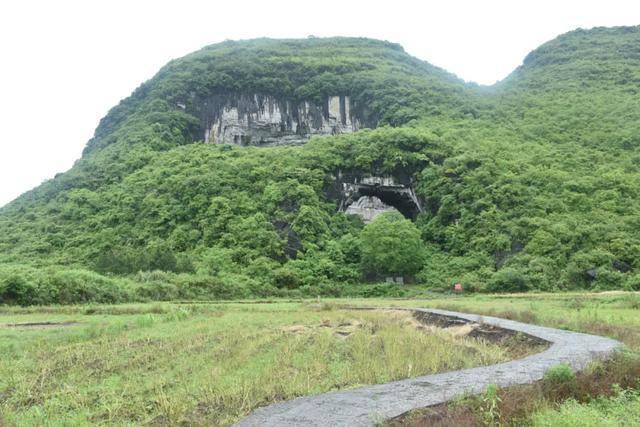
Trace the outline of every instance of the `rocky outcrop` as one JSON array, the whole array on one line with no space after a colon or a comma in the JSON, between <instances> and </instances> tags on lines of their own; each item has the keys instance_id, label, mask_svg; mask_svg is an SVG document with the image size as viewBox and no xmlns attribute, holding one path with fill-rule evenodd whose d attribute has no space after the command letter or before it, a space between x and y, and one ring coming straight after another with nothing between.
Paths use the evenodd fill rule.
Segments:
<instances>
[{"instance_id":1,"label":"rocky outcrop","mask_svg":"<svg viewBox=\"0 0 640 427\"><path fill-rule=\"evenodd\" d=\"M296 144L305 143L312 135L331 135L355 132L364 125L355 113L348 96L329 96L321 106L309 101L297 102L261 94L222 94L213 96L202 102L201 110L204 132L203 137L205 142L212 143L265 146Z\"/></svg>"},{"instance_id":2,"label":"rocky outcrop","mask_svg":"<svg viewBox=\"0 0 640 427\"><path fill-rule=\"evenodd\" d=\"M345 213L347 214L360 216L365 223L369 223L379 215L386 212L399 212L395 208L384 203L378 197L372 196L363 196L346 208Z\"/></svg>"}]
</instances>

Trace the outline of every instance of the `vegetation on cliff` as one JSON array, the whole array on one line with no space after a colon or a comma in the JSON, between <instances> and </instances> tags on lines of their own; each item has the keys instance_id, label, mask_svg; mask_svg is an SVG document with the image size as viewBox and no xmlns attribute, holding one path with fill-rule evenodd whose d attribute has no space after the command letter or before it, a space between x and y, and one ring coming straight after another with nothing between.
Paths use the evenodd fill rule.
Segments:
<instances>
[{"instance_id":1,"label":"vegetation on cliff","mask_svg":"<svg viewBox=\"0 0 640 427\"><path fill-rule=\"evenodd\" d=\"M180 298L218 298L294 294L340 294L351 290L367 274L366 238L361 220L343 215L327 192L337 171L411 176L425 208L411 229L420 242L419 265L409 271L385 270L384 274L411 273L421 285L444 289L459 281L468 289L499 291L587 289L640 289L639 165L640 105L640 28L631 28L579 30L561 36L532 52L511 76L490 89L467 85L443 71L407 55L398 45L362 39L259 40L216 44L170 63L106 115L76 166L0 209L0 300L10 302L75 302L94 298L59 296L64 283L75 283L91 294L93 287L122 290L101 301ZM220 92L265 92L289 99L318 99L338 93L350 95L379 127L349 135L316 138L302 147L244 148L201 144L199 105L210 94Z\"/></svg>"}]
</instances>

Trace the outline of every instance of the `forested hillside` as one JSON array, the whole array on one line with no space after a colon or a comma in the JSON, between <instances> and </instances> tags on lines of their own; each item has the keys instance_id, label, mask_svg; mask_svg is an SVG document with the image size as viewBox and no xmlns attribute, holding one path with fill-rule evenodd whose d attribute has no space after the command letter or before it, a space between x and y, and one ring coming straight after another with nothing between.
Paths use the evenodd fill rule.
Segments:
<instances>
[{"instance_id":1,"label":"forested hillside","mask_svg":"<svg viewBox=\"0 0 640 427\"><path fill-rule=\"evenodd\" d=\"M407 291L403 287L359 285L369 278L400 274L428 287L442 289L460 281L467 290L504 291L587 289L640 289L639 129L640 125L640 28L577 29L535 49L509 77L492 87L469 85L442 70L407 55L398 45L365 39L258 40L217 44L171 62L106 115L76 166L0 209L0 298L6 302L31 303L187 298L226 298L273 295L362 294ZM333 94L348 95L371 127L352 134L317 137L302 146L256 148L201 143L201 113L204 100L216 93L264 93L297 102L310 100L319 103ZM340 170L365 175L408 176L424 209L413 221L390 213L369 224L341 212L330 190Z\"/></svg>"}]
</instances>

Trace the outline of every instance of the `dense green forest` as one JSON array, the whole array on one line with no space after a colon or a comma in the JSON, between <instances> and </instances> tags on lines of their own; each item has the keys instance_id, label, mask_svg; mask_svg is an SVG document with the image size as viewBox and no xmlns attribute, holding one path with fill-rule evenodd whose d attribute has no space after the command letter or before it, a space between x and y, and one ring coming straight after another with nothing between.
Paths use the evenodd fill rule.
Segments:
<instances>
[{"instance_id":1,"label":"dense green forest","mask_svg":"<svg viewBox=\"0 0 640 427\"><path fill-rule=\"evenodd\" d=\"M351 38L231 41L207 47L170 63L107 114L74 167L0 209L0 302L24 304L279 296L350 295L402 295L413 288L386 284L364 284L367 278L398 274L409 276L422 288L447 289L459 281L467 291L510 291L588 289L640 289L640 40L640 27L575 30L549 42L529 54L510 76L490 88L467 84L447 72L410 56L393 43ZM323 99L337 93L349 95L374 128L347 135L317 137L302 146L260 148L202 144L199 113L202 100L215 93L267 93L295 101ZM327 196L333 174L340 169L382 175L409 174L425 209L413 221L388 213L368 224L338 211L337 202Z\"/></svg>"}]
</instances>

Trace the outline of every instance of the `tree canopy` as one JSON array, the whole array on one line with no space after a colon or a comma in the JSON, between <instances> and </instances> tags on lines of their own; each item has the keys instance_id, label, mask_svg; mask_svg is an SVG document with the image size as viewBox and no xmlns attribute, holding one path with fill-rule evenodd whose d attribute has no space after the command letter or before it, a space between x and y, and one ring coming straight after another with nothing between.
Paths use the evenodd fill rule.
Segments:
<instances>
[{"instance_id":1,"label":"tree canopy","mask_svg":"<svg viewBox=\"0 0 640 427\"><path fill-rule=\"evenodd\" d=\"M382 213L363 228L361 235L362 266L365 272L379 276L412 276L422 269L424 249L419 230L412 222L396 212Z\"/></svg>"},{"instance_id":2,"label":"tree canopy","mask_svg":"<svg viewBox=\"0 0 640 427\"><path fill-rule=\"evenodd\" d=\"M106 115L75 166L0 209L0 299L25 302L37 294L43 302L70 297L60 291L66 273L79 290L82 280L105 285L122 278L128 297L160 299L178 295L223 296L277 295L289 292L336 295L342 286L361 282L368 272L414 274L419 284L448 289L453 282L464 282L465 288L490 291L592 289L640 289L640 137L640 30L637 26L572 31L534 50L508 78L492 87L477 87L413 57L392 43L353 38L224 42L171 62ZM292 100L317 99L341 92L367 108L377 127L346 135L319 137L302 146L255 148L202 144L198 103L219 92L266 92ZM424 208L413 223L388 214L368 225L339 211L336 201L328 196L337 172L409 177ZM72 298L112 297L89 287ZM384 254L376 243L386 235L394 249ZM418 260L408 255L422 245L425 255ZM153 277L144 272L162 270Z\"/></svg>"}]
</instances>

